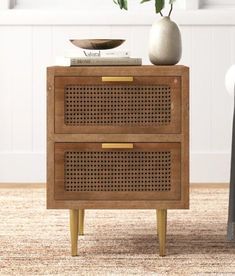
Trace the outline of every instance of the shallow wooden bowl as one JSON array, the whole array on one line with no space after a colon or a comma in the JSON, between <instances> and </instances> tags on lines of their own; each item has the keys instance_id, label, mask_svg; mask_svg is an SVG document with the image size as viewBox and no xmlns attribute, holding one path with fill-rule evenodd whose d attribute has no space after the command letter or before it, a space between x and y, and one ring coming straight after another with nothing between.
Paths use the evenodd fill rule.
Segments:
<instances>
[{"instance_id":1,"label":"shallow wooden bowl","mask_svg":"<svg viewBox=\"0 0 235 276\"><path fill-rule=\"evenodd\" d=\"M70 41L76 46L84 49L97 50L111 49L117 47L121 45L125 40L121 39L71 39Z\"/></svg>"}]
</instances>

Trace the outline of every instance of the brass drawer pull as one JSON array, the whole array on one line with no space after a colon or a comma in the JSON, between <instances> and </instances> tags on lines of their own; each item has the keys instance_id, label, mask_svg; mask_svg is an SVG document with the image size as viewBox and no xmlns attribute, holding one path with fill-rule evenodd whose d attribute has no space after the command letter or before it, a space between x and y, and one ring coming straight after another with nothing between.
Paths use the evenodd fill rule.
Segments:
<instances>
[{"instance_id":1,"label":"brass drawer pull","mask_svg":"<svg viewBox=\"0 0 235 276\"><path fill-rule=\"evenodd\" d=\"M102 149L133 149L133 144L131 143L102 143Z\"/></svg>"},{"instance_id":2,"label":"brass drawer pull","mask_svg":"<svg viewBox=\"0 0 235 276\"><path fill-rule=\"evenodd\" d=\"M134 78L133 80L133 77L130 76L126 77L108 77L104 76L103 78L102 76L102 82L133 82Z\"/></svg>"}]
</instances>

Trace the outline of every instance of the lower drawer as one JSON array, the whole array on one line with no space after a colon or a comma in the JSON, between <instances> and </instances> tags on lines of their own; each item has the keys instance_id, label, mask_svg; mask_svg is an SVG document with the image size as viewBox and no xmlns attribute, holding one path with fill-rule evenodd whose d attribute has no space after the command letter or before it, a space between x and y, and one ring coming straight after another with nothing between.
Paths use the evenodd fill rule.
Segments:
<instances>
[{"instance_id":1,"label":"lower drawer","mask_svg":"<svg viewBox=\"0 0 235 276\"><path fill-rule=\"evenodd\" d=\"M117 144L105 145L101 143L55 143L55 177L54 194L56 200L162 200L180 200L181 188L181 158L180 143L149 143ZM122 148L114 148L118 146Z\"/></svg>"}]
</instances>

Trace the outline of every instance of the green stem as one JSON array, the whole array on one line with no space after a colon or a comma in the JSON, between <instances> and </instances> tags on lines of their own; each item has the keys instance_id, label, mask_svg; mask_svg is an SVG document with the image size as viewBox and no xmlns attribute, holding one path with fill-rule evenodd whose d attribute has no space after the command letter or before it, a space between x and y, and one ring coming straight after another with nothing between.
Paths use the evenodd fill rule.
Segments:
<instances>
[{"instance_id":1,"label":"green stem","mask_svg":"<svg viewBox=\"0 0 235 276\"><path fill-rule=\"evenodd\" d=\"M168 16L169 18L171 14L173 9L173 4L171 4L171 8L169 12Z\"/></svg>"}]
</instances>

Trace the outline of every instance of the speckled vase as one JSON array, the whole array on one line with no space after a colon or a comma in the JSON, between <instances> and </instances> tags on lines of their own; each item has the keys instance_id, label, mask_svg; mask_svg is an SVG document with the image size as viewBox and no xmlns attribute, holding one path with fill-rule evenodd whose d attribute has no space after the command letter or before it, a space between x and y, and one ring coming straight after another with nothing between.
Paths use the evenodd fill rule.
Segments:
<instances>
[{"instance_id":1,"label":"speckled vase","mask_svg":"<svg viewBox=\"0 0 235 276\"><path fill-rule=\"evenodd\" d=\"M149 52L149 58L151 62L155 65L175 65L180 61L182 53L182 49L181 34L179 29L176 23L171 20L170 17L163 17L161 20L154 22L150 31Z\"/></svg>"}]
</instances>

